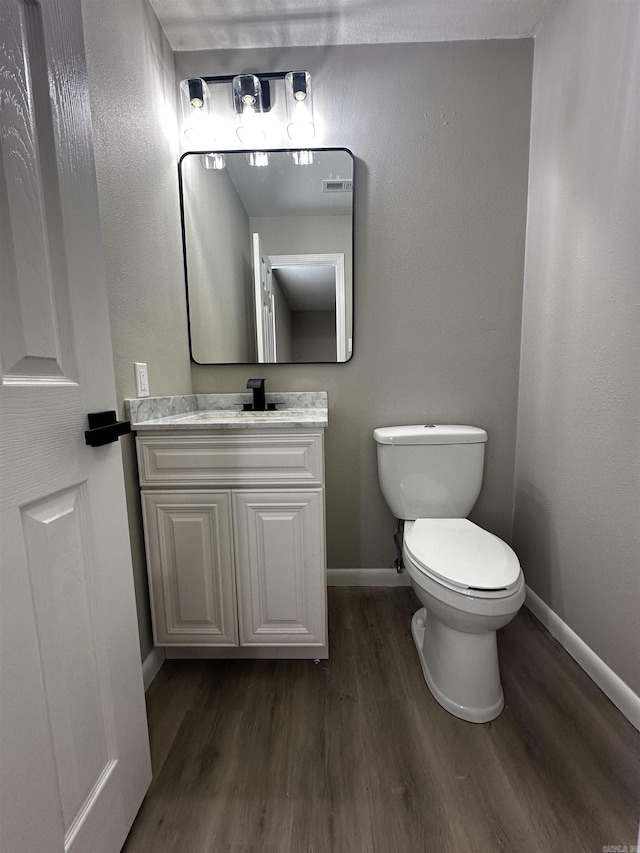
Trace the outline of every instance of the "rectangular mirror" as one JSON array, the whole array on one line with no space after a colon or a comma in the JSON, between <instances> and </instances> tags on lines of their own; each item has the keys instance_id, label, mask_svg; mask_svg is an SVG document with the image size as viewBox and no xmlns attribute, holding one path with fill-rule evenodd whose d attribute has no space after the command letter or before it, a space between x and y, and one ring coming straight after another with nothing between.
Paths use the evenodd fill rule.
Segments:
<instances>
[{"instance_id":1,"label":"rectangular mirror","mask_svg":"<svg viewBox=\"0 0 640 853\"><path fill-rule=\"evenodd\" d=\"M179 168L191 357L200 364L345 362L352 356L353 316L353 156L347 149L318 149L306 151L275 150L256 152L189 152L181 157Z\"/></svg>"}]
</instances>

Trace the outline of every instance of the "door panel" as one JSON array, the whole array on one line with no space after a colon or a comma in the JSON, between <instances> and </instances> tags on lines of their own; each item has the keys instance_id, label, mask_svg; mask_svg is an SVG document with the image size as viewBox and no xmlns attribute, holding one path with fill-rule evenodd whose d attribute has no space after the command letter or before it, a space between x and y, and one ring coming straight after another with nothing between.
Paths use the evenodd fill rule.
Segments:
<instances>
[{"instance_id":1,"label":"door panel","mask_svg":"<svg viewBox=\"0 0 640 853\"><path fill-rule=\"evenodd\" d=\"M103 699L108 699L109 687L104 682L104 662L97 646L94 624L96 620L95 587L92 576L91 544L89 540L85 484L22 508L22 523L30 577L56 767L68 769L57 773L65 833L69 833L83 805L100 780L111 775L115 748L106 723Z\"/></svg>"},{"instance_id":2,"label":"door panel","mask_svg":"<svg viewBox=\"0 0 640 853\"><path fill-rule=\"evenodd\" d=\"M61 212L61 203L55 155L55 137L49 92L42 10L40 4L4 0L0 6L0 28L4 39L1 105L2 150L4 166L0 189L9 216L3 216L1 241L3 262L7 264L0 308L0 349L4 384L24 382L29 377L36 381L72 381L76 374Z\"/></svg>"},{"instance_id":3,"label":"door panel","mask_svg":"<svg viewBox=\"0 0 640 853\"><path fill-rule=\"evenodd\" d=\"M0 145L0 377L0 484L0 850L34 853L115 853L120 850L150 781L151 774L120 449L118 444L92 450L83 443L87 412L116 408L111 345L100 235L79 0L0 0Z\"/></svg>"}]
</instances>

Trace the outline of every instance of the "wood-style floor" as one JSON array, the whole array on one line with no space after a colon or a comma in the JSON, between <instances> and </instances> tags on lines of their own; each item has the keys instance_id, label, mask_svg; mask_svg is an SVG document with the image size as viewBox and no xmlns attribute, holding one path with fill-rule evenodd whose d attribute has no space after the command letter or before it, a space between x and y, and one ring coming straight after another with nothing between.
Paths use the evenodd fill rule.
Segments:
<instances>
[{"instance_id":1,"label":"wood-style floor","mask_svg":"<svg viewBox=\"0 0 640 853\"><path fill-rule=\"evenodd\" d=\"M330 661L167 661L147 693L154 772L153 782L125 846L126 853L417 853L427 852L597 853L607 846L630 849L637 842L640 805L640 735L525 609L500 635L499 644L506 708L495 722L478 726L453 718L436 703L426 687L410 632L410 617L418 605L410 589L330 588Z\"/></svg>"}]
</instances>

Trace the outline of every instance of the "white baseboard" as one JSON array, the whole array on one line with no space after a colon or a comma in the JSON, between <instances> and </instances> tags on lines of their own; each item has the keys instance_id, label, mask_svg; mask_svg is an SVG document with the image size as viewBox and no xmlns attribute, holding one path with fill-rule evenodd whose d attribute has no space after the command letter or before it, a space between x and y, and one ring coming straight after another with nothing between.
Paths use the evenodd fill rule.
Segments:
<instances>
[{"instance_id":1,"label":"white baseboard","mask_svg":"<svg viewBox=\"0 0 640 853\"><path fill-rule=\"evenodd\" d=\"M371 568L367 569L327 569L327 580L328 586L347 586L380 587L411 586L411 581L407 572L398 573L394 568Z\"/></svg>"},{"instance_id":2,"label":"white baseboard","mask_svg":"<svg viewBox=\"0 0 640 853\"><path fill-rule=\"evenodd\" d=\"M163 648L158 647L154 647L142 663L144 690L147 691L163 664L165 660L165 652Z\"/></svg>"},{"instance_id":3,"label":"white baseboard","mask_svg":"<svg viewBox=\"0 0 640 853\"><path fill-rule=\"evenodd\" d=\"M540 597L527 586L526 591L526 606L539 620L600 688L611 701L633 725L636 729L640 730L640 697L633 692L629 686L616 675L613 671Z\"/></svg>"}]
</instances>

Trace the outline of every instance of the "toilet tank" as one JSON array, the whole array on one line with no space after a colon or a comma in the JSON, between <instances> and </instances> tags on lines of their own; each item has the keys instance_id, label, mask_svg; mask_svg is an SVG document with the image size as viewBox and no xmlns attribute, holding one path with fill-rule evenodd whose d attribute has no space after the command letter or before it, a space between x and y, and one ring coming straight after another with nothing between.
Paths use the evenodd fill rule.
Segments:
<instances>
[{"instance_id":1,"label":"toilet tank","mask_svg":"<svg viewBox=\"0 0 640 853\"><path fill-rule=\"evenodd\" d=\"M413 520L419 518L466 518L477 500L482 482L485 444L488 436L483 429L471 426L455 425L413 425L374 429L374 438L377 443L378 473L381 490L390 509L398 519Z\"/></svg>"}]
</instances>

